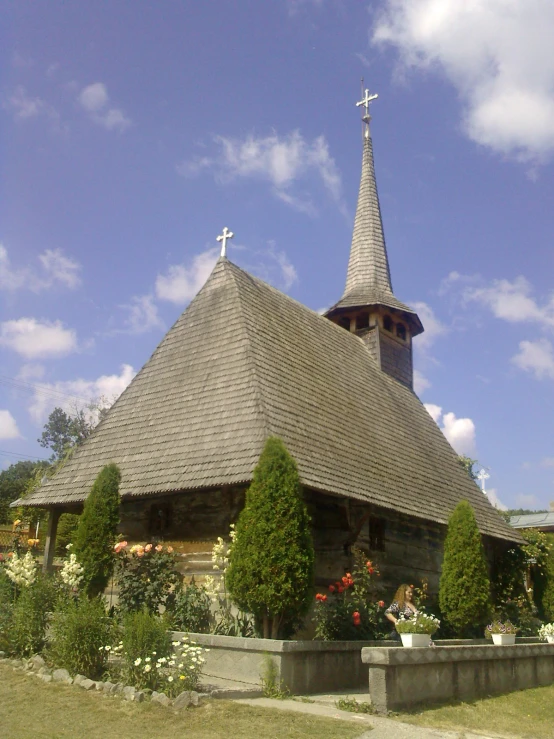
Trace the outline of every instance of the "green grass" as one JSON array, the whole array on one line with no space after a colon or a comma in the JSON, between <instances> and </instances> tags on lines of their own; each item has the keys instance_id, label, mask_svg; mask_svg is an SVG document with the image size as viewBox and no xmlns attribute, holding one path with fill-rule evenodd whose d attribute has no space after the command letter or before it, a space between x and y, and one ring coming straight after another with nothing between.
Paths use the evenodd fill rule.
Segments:
<instances>
[{"instance_id":1,"label":"green grass","mask_svg":"<svg viewBox=\"0 0 554 739\"><path fill-rule=\"evenodd\" d=\"M222 737L239 737L243 739L281 739L352 739L360 735L360 727L349 722L335 719L322 718L273 709L257 708L225 701L214 700L203 706L176 714L170 709L146 702L140 704L130 703L117 698L109 698L96 691L87 692L77 687L41 682L38 678L24 674L6 665L0 665L1 698L0 703L0 736L4 739L103 739L110 736L119 739L136 739L140 737L158 737L162 739L218 739Z\"/></svg>"},{"instance_id":2,"label":"green grass","mask_svg":"<svg viewBox=\"0 0 554 739\"><path fill-rule=\"evenodd\" d=\"M396 714L398 720L422 726L452 730L471 730L523 737L527 739L554 739L554 685L520 691L500 696L486 698L468 703L427 708L413 712Z\"/></svg>"}]
</instances>

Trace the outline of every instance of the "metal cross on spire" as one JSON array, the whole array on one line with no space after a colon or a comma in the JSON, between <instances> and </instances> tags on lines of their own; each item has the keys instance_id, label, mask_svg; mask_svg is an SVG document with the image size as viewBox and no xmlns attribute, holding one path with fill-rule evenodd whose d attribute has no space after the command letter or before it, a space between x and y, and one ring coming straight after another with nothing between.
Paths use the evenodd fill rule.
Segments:
<instances>
[{"instance_id":1,"label":"metal cross on spire","mask_svg":"<svg viewBox=\"0 0 554 739\"><path fill-rule=\"evenodd\" d=\"M227 227L224 227L221 235L217 236L217 241L222 243L221 253L221 257L226 257L226 252L227 240L234 238L234 233L230 231Z\"/></svg>"},{"instance_id":2,"label":"metal cross on spire","mask_svg":"<svg viewBox=\"0 0 554 739\"><path fill-rule=\"evenodd\" d=\"M485 483L486 480L490 478L490 475L483 469L481 469L477 475L477 479L481 482L481 488L483 493L486 494Z\"/></svg>"},{"instance_id":3,"label":"metal cross on spire","mask_svg":"<svg viewBox=\"0 0 554 739\"><path fill-rule=\"evenodd\" d=\"M367 139L369 136L369 125L371 118L369 107L371 102L378 98L378 94L370 94L368 89L363 90L363 77L362 80L362 89L363 99L356 103L356 107L364 106L365 112L363 116L362 115L362 120L365 125L364 130L364 134Z\"/></svg>"}]
</instances>

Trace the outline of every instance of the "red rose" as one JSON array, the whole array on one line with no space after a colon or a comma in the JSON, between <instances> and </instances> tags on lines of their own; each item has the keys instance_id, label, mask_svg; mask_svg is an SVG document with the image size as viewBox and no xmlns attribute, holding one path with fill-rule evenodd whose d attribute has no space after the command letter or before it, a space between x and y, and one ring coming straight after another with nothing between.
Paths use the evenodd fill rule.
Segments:
<instances>
[{"instance_id":1,"label":"red rose","mask_svg":"<svg viewBox=\"0 0 554 739\"><path fill-rule=\"evenodd\" d=\"M335 592L335 587L334 585L330 585L329 587L329 591L332 593Z\"/></svg>"},{"instance_id":2,"label":"red rose","mask_svg":"<svg viewBox=\"0 0 554 739\"><path fill-rule=\"evenodd\" d=\"M339 593L342 593L344 590L345 589L341 586L340 585L337 589Z\"/></svg>"},{"instance_id":3,"label":"red rose","mask_svg":"<svg viewBox=\"0 0 554 739\"><path fill-rule=\"evenodd\" d=\"M327 600L327 595L323 594L320 599L323 603L324 602Z\"/></svg>"},{"instance_id":4,"label":"red rose","mask_svg":"<svg viewBox=\"0 0 554 739\"><path fill-rule=\"evenodd\" d=\"M380 600L378 603L378 606L381 608L383 608L385 605L384 601Z\"/></svg>"},{"instance_id":5,"label":"red rose","mask_svg":"<svg viewBox=\"0 0 554 739\"><path fill-rule=\"evenodd\" d=\"M368 570L368 571L370 575L374 573L374 568L370 567Z\"/></svg>"}]
</instances>

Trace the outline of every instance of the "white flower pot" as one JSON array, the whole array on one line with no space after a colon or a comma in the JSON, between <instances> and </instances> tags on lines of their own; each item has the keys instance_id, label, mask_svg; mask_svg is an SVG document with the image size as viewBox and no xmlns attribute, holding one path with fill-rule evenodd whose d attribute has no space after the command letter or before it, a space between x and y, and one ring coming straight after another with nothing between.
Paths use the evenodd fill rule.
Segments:
<instances>
[{"instance_id":1,"label":"white flower pot","mask_svg":"<svg viewBox=\"0 0 554 739\"><path fill-rule=\"evenodd\" d=\"M431 637L427 634L405 633L401 633L400 636L404 647L429 647L431 642Z\"/></svg>"},{"instance_id":2,"label":"white flower pot","mask_svg":"<svg viewBox=\"0 0 554 739\"><path fill-rule=\"evenodd\" d=\"M548 643L553 643L554 645L554 635L547 635L546 638Z\"/></svg>"},{"instance_id":3,"label":"white flower pot","mask_svg":"<svg viewBox=\"0 0 554 739\"><path fill-rule=\"evenodd\" d=\"M516 636L515 634L492 634L493 643L496 645L514 645Z\"/></svg>"}]
</instances>

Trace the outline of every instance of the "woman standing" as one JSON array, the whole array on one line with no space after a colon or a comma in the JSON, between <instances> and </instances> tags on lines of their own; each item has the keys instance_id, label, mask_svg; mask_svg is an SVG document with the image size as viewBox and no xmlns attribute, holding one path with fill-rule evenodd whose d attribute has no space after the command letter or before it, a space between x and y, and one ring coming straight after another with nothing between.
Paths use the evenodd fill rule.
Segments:
<instances>
[{"instance_id":1,"label":"woman standing","mask_svg":"<svg viewBox=\"0 0 554 739\"><path fill-rule=\"evenodd\" d=\"M391 623L396 624L399 618L410 618L417 613L417 609L413 602L413 588L411 585L402 583L398 588L391 604L385 611L385 616ZM395 639L400 638L395 628L390 636Z\"/></svg>"}]
</instances>

